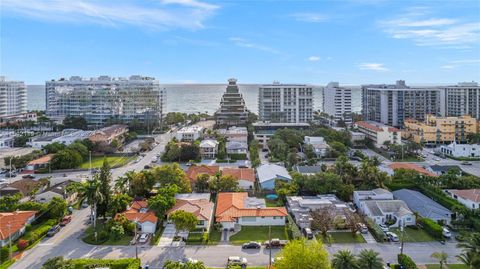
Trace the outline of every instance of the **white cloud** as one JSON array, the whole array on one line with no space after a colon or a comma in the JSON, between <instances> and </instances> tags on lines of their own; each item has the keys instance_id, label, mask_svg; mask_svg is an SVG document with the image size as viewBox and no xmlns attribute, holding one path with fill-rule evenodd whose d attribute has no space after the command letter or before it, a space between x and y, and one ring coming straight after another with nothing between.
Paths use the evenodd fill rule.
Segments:
<instances>
[{"instance_id":1,"label":"white cloud","mask_svg":"<svg viewBox=\"0 0 480 269\"><path fill-rule=\"evenodd\" d=\"M231 37L228 39L236 45L236 46L253 49L267 52L275 54L282 54L282 53L270 47L255 43L249 41L249 40L239 37Z\"/></svg>"},{"instance_id":2,"label":"white cloud","mask_svg":"<svg viewBox=\"0 0 480 269\"><path fill-rule=\"evenodd\" d=\"M329 19L324 15L319 13L303 12L301 13L294 13L289 16L295 19L295 20L305 22L318 23L327 21Z\"/></svg>"},{"instance_id":3,"label":"white cloud","mask_svg":"<svg viewBox=\"0 0 480 269\"><path fill-rule=\"evenodd\" d=\"M315 62L319 61L320 59L320 57L316 56L310 56L309 58L308 56L308 61Z\"/></svg>"},{"instance_id":4,"label":"white cloud","mask_svg":"<svg viewBox=\"0 0 480 269\"><path fill-rule=\"evenodd\" d=\"M196 29L203 28L203 22L209 17L213 15L218 6L195 0L163 0L146 6L134 1L103 1L81 0L51 0L47 1L37 0L2 0L2 11L3 15L18 15L44 21L65 22L75 23L79 24L84 23L90 23L116 27L120 25L131 25L156 29L182 28L191 29Z\"/></svg>"},{"instance_id":5,"label":"white cloud","mask_svg":"<svg viewBox=\"0 0 480 269\"><path fill-rule=\"evenodd\" d=\"M457 48L465 48L480 43L480 22L476 21L467 21L458 19L446 18L439 18L427 17L429 14L428 10L423 7L412 12L406 12L403 16L393 19L380 22L381 28L393 38L400 39L408 39L413 40L418 46L433 46Z\"/></svg>"},{"instance_id":6,"label":"white cloud","mask_svg":"<svg viewBox=\"0 0 480 269\"><path fill-rule=\"evenodd\" d=\"M359 65L359 68L362 70L371 70L380 72L384 72L390 70L383 65L385 64L377 63L363 63Z\"/></svg>"},{"instance_id":7,"label":"white cloud","mask_svg":"<svg viewBox=\"0 0 480 269\"><path fill-rule=\"evenodd\" d=\"M480 59L464 59L462 60L454 60L450 61L446 64L441 66L442 69L454 69L463 66L469 66L473 65L478 66L480 65Z\"/></svg>"}]
</instances>

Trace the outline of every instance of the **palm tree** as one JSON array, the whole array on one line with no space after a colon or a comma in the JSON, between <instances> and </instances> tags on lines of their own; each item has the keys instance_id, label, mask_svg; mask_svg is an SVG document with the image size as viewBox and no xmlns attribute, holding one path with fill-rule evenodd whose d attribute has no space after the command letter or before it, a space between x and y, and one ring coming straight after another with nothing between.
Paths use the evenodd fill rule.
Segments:
<instances>
[{"instance_id":1,"label":"palm tree","mask_svg":"<svg viewBox=\"0 0 480 269\"><path fill-rule=\"evenodd\" d=\"M379 253L371 249L364 249L359 253L358 258L358 264L360 268L365 269L383 269L383 260L380 256L379 258Z\"/></svg>"},{"instance_id":2,"label":"palm tree","mask_svg":"<svg viewBox=\"0 0 480 269\"><path fill-rule=\"evenodd\" d=\"M127 171L124 176L118 178L115 183L115 190L120 193L130 193L130 183L131 183L135 173L134 171Z\"/></svg>"},{"instance_id":3,"label":"palm tree","mask_svg":"<svg viewBox=\"0 0 480 269\"><path fill-rule=\"evenodd\" d=\"M443 264L447 264L448 254L442 251L443 252L435 252L431 254L431 257L439 260L440 268L441 269L443 269Z\"/></svg>"},{"instance_id":4,"label":"palm tree","mask_svg":"<svg viewBox=\"0 0 480 269\"><path fill-rule=\"evenodd\" d=\"M341 250L334 254L334 258L332 260L332 268L335 269L357 269L359 268L358 263L355 257L351 252L350 250Z\"/></svg>"},{"instance_id":5,"label":"palm tree","mask_svg":"<svg viewBox=\"0 0 480 269\"><path fill-rule=\"evenodd\" d=\"M480 268L480 233L473 233L468 239L466 242L458 243L456 247L463 248L463 253L457 256L458 259L467 265L469 265L471 269L476 268Z\"/></svg>"},{"instance_id":6,"label":"palm tree","mask_svg":"<svg viewBox=\"0 0 480 269\"><path fill-rule=\"evenodd\" d=\"M91 212L90 217L93 221L94 229L96 229L96 218L97 208L96 208L98 203L103 203L104 197L100 189L101 185L100 181L97 179L92 179L79 186L78 191L80 198L80 203L86 200L90 207Z\"/></svg>"}]
</instances>

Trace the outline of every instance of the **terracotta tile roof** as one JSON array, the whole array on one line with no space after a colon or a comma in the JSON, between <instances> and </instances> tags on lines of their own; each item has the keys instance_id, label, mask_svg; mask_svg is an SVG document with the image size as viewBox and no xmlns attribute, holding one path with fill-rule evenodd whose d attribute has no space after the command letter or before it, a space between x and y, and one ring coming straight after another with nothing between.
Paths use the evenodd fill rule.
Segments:
<instances>
[{"instance_id":1,"label":"terracotta tile roof","mask_svg":"<svg viewBox=\"0 0 480 269\"><path fill-rule=\"evenodd\" d=\"M383 130L382 129L376 126L365 121L357 121L359 122L355 122L355 124L366 129L370 129L370 130L379 132Z\"/></svg>"},{"instance_id":2,"label":"terracotta tile roof","mask_svg":"<svg viewBox=\"0 0 480 269\"><path fill-rule=\"evenodd\" d=\"M285 207L252 208L245 208L244 204L246 199L249 195L245 192L231 193L225 192L227 193L219 193L218 195L217 206L215 216L217 222L233 221L239 217L249 216L262 217L262 216L267 217L280 216L284 217L288 215Z\"/></svg>"},{"instance_id":3,"label":"terracotta tile roof","mask_svg":"<svg viewBox=\"0 0 480 269\"><path fill-rule=\"evenodd\" d=\"M394 170L399 169L404 169L413 170L425 175L430 176L436 177L437 175L433 173L430 172L424 168L416 164L410 163L396 162L398 163L393 163L389 165L390 168Z\"/></svg>"},{"instance_id":4,"label":"terracotta tile roof","mask_svg":"<svg viewBox=\"0 0 480 269\"><path fill-rule=\"evenodd\" d=\"M451 190L450 192L454 194L463 198L464 199L476 202L480 202L480 189L466 189L464 190Z\"/></svg>"},{"instance_id":5,"label":"terracotta tile roof","mask_svg":"<svg viewBox=\"0 0 480 269\"><path fill-rule=\"evenodd\" d=\"M53 156L53 154L50 154L43 156L37 159L31 161L26 165L29 165L44 164L50 162Z\"/></svg>"},{"instance_id":6,"label":"terracotta tile roof","mask_svg":"<svg viewBox=\"0 0 480 269\"><path fill-rule=\"evenodd\" d=\"M196 216L198 220L202 220L209 221L212 215L214 204L208 200L204 199L194 200L182 200L178 199L176 203L171 209L167 211L167 216L179 210L182 210L186 212L192 213Z\"/></svg>"},{"instance_id":7,"label":"terracotta tile roof","mask_svg":"<svg viewBox=\"0 0 480 269\"><path fill-rule=\"evenodd\" d=\"M5 240L11 235L15 233L25 226L28 220L38 212L36 211L16 211L14 212L6 212L0 213L0 240ZM12 225L9 227L7 226Z\"/></svg>"},{"instance_id":8,"label":"terracotta tile roof","mask_svg":"<svg viewBox=\"0 0 480 269\"><path fill-rule=\"evenodd\" d=\"M227 167L222 169L222 175L230 175L237 179L238 180L244 180L252 182L256 182L255 181L256 178L254 169L250 168L227 168Z\"/></svg>"},{"instance_id":9,"label":"terracotta tile roof","mask_svg":"<svg viewBox=\"0 0 480 269\"><path fill-rule=\"evenodd\" d=\"M186 173L187 176L191 182L195 182L197 179L198 175L202 174L206 174L212 176L216 174L216 173L220 171L219 166L208 166L204 165L198 166L194 165L189 167Z\"/></svg>"},{"instance_id":10,"label":"terracotta tile roof","mask_svg":"<svg viewBox=\"0 0 480 269\"><path fill-rule=\"evenodd\" d=\"M134 201L127 211L126 211L122 213L118 213L116 216L117 218L120 214L121 215L125 216L128 220L133 221L137 221L141 223L148 221L153 223L157 223L158 219L153 211L148 210L147 201L143 200L144 201ZM146 212L142 212L142 208L147 210Z\"/></svg>"}]
</instances>

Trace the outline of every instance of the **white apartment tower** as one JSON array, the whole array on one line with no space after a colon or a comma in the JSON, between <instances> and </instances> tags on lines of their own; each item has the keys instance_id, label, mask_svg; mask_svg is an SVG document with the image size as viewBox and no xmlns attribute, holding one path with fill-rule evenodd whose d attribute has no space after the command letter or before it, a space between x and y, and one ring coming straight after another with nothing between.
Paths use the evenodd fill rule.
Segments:
<instances>
[{"instance_id":1,"label":"white apartment tower","mask_svg":"<svg viewBox=\"0 0 480 269\"><path fill-rule=\"evenodd\" d=\"M17 114L26 113L27 109L27 98L26 89L25 85L23 81L8 81L4 76L0 76L0 116L8 116Z\"/></svg>"},{"instance_id":2,"label":"white apartment tower","mask_svg":"<svg viewBox=\"0 0 480 269\"><path fill-rule=\"evenodd\" d=\"M48 81L46 83L46 93L47 115L52 118L57 120L61 120L67 116L81 116L85 118L90 127L100 127L110 122L116 122L128 123L134 120L152 126L161 120L165 95L165 90L160 89L159 82L154 78L135 75L128 78L114 78L107 76L101 76L97 78L84 79L78 76L73 76L69 79L63 79Z\"/></svg>"},{"instance_id":3,"label":"white apartment tower","mask_svg":"<svg viewBox=\"0 0 480 269\"><path fill-rule=\"evenodd\" d=\"M459 116L470 115L480 121L480 86L475 82L463 82L456 85L445 87L445 97L446 116Z\"/></svg>"},{"instance_id":4,"label":"white apartment tower","mask_svg":"<svg viewBox=\"0 0 480 269\"><path fill-rule=\"evenodd\" d=\"M331 82L324 88L323 97L323 107L324 113L328 114L328 119L332 125L336 125L340 122L343 121L346 125L350 125L352 122L352 87L341 87L338 82Z\"/></svg>"},{"instance_id":5,"label":"white apartment tower","mask_svg":"<svg viewBox=\"0 0 480 269\"><path fill-rule=\"evenodd\" d=\"M277 123L306 123L312 120L313 106L313 90L312 86L301 84L282 84L275 82L272 84L260 86L259 91L258 104L259 102L259 118L261 121L265 121Z\"/></svg>"}]
</instances>

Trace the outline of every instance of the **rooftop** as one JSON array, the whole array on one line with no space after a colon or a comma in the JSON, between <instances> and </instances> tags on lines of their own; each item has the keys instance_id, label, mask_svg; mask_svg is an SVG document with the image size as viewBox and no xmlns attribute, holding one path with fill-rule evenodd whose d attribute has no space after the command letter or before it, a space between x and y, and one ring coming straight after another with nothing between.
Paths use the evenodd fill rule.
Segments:
<instances>
[{"instance_id":1,"label":"rooftop","mask_svg":"<svg viewBox=\"0 0 480 269\"><path fill-rule=\"evenodd\" d=\"M389 167L394 170L399 169L404 169L417 171L417 172L422 174L428 176L436 177L437 175L433 173L430 172L424 168L416 164L403 162L398 162L394 163L390 163Z\"/></svg>"},{"instance_id":2,"label":"rooftop","mask_svg":"<svg viewBox=\"0 0 480 269\"><path fill-rule=\"evenodd\" d=\"M181 195L176 195L176 203L171 209L167 211L167 215L169 215L176 211L181 210L194 214L199 220L210 220L213 212L214 207L214 203L210 201L208 193L208 199L202 199L204 198L196 199L190 199L193 197L188 194L184 195L180 194ZM181 197L185 197L188 199L181 199Z\"/></svg>"},{"instance_id":3,"label":"rooftop","mask_svg":"<svg viewBox=\"0 0 480 269\"><path fill-rule=\"evenodd\" d=\"M117 218L120 214L121 215L125 216L128 220L133 221L137 221L141 223L147 222L156 223L158 219L154 213L153 211L148 210L148 208L147 201L143 200L141 201L134 201L131 205L126 211L122 213L118 213L116 216Z\"/></svg>"},{"instance_id":4,"label":"rooftop","mask_svg":"<svg viewBox=\"0 0 480 269\"><path fill-rule=\"evenodd\" d=\"M452 193L458 196L463 198L463 199L472 201L476 202L480 202L480 189L468 189L464 190L448 190Z\"/></svg>"},{"instance_id":5,"label":"rooftop","mask_svg":"<svg viewBox=\"0 0 480 269\"><path fill-rule=\"evenodd\" d=\"M303 166L295 165L294 167L293 165L293 170L299 173L304 174L314 174L319 173L323 170L321 170L321 166Z\"/></svg>"},{"instance_id":6,"label":"rooftop","mask_svg":"<svg viewBox=\"0 0 480 269\"><path fill-rule=\"evenodd\" d=\"M48 154L36 159L29 162L28 163L27 165L32 165L45 164L50 162L53 157L53 154Z\"/></svg>"},{"instance_id":7,"label":"rooftop","mask_svg":"<svg viewBox=\"0 0 480 269\"><path fill-rule=\"evenodd\" d=\"M203 129L203 127L196 125L192 125L190 126L182 127L181 129L176 132L178 133L188 133L201 132Z\"/></svg>"},{"instance_id":8,"label":"rooftop","mask_svg":"<svg viewBox=\"0 0 480 269\"><path fill-rule=\"evenodd\" d=\"M198 175L202 174L206 174L212 176L219 172L220 171L219 166L208 166L204 165L196 166L198 165L193 165L189 167L186 173L187 177L193 182L197 180Z\"/></svg>"},{"instance_id":9,"label":"rooftop","mask_svg":"<svg viewBox=\"0 0 480 269\"><path fill-rule=\"evenodd\" d=\"M260 183L270 180L274 178L281 177L289 179L292 179L290 175L285 167L273 164L262 164L264 165L260 165L257 169L257 173L258 177Z\"/></svg>"},{"instance_id":10,"label":"rooftop","mask_svg":"<svg viewBox=\"0 0 480 269\"><path fill-rule=\"evenodd\" d=\"M237 179L238 180L244 180L252 182L255 182L255 170L251 168L232 168L226 167L222 169L222 175L230 175Z\"/></svg>"},{"instance_id":11,"label":"rooftop","mask_svg":"<svg viewBox=\"0 0 480 269\"><path fill-rule=\"evenodd\" d=\"M389 126L378 122L372 121L359 121L354 123L356 124L354 125L377 132L387 131L390 132L399 132L400 130L394 127Z\"/></svg>"},{"instance_id":12,"label":"rooftop","mask_svg":"<svg viewBox=\"0 0 480 269\"><path fill-rule=\"evenodd\" d=\"M365 202L365 206L368 207L369 211L371 212L373 216L382 216L391 213L397 214L397 216L404 216L410 214L414 214L410 210L405 202L401 200L368 200L366 201Z\"/></svg>"},{"instance_id":13,"label":"rooftop","mask_svg":"<svg viewBox=\"0 0 480 269\"><path fill-rule=\"evenodd\" d=\"M401 189L393 192L394 198L405 202L412 211L417 212L423 217L434 219L449 218L452 214L452 212L423 194L417 191L406 189Z\"/></svg>"},{"instance_id":14,"label":"rooftop","mask_svg":"<svg viewBox=\"0 0 480 269\"><path fill-rule=\"evenodd\" d=\"M13 234L17 232L27 224L27 221L37 213L36 211L16 211L12 212L4 212L0 213L0 240L4 240L8 238Z\"/></svg>"}]
</instances>

